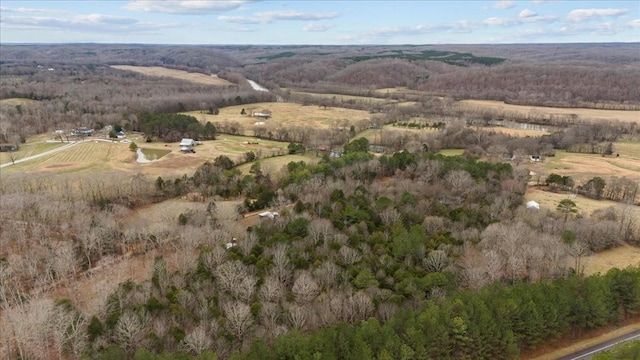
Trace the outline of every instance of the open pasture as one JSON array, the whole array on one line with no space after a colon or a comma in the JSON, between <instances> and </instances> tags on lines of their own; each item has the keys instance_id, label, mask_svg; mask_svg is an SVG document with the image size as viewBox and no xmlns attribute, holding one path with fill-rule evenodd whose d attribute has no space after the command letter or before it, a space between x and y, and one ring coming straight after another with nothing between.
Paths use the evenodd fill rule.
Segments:
<instances>
[{"instance_id":1,"label":"open pasture","mask_svg":"<svg viewBox=\"0 0 640 360\"><path fill-rule=\"evenodd\" d=\"M201 73L193 73L180 70L154 66L152 67L123 65L113 65L112 68L140 73L149 76L168 77L202 84L220 86L233 86L234 84L226 80L219 78L214 75L209 75Z\"/></svg>"},{"instance_id":2,"label":"open pasture","mask_svg":"<svg viewBox=\"0 0 640 360\"><path fill-rule=\"evenodd\" d=\"M640 143L632 142L615 142L613 146L614 155L603 156L596 154L571 153L564 151L556 151L555 156L546 158L544 162L529 165L530 169L545 176L549 174L554 173L565 176L572 176L578 185L582 184L595 176L599 176L606 180L612 177L625 177L634 181L640 184Z\"/></svg>"},{"instance_id":3,"label":"open pasture","mask_svg":"<svg viewBox=\"0 0 640 360\"><path fill-rule=\"evenodd\" d=\"M297 162L302 161L308 164L315 164L321 159L312 155L304 155L293 154L291 155L286 155L267 158L259 160L260 164L260 168L263 173L271 175L272 177L277 176L279 171L284 167L291 162ZM254 162L243 164L237 168L245 175L249 175L249 172ZM311 152L307 153L311 154Z\"/></svg>"},{"instance_id":4,"label":"open pasture","mask_svg":"<svg viewBox=\"0 0 640 360\"><path fill-rule=\"evenodd\" d=\"M0 99L0 106L19 106L17 105L23 106L38 102L34 100L26 98L8 98L6 99Z\"/></svg>"},{"instance_id":5,"label":"open pasture","mask_svg":"<svg viewBox=\"0 0 640 360\"><path fill-rule=\"evenodd\" d=\"M455 105L463 109L483 110L483 109L508 113L514 113L524 115L533 115L533 114L547 118L551 116L562 116L564 117L573 115L577 116L577 120L590 121L617 121L629 123L640 123L640 111L608 110L580 108L565 108L515 105L507 104L501 101L481 100L462 100L455 103Z\"/></svg>"},{"instance_id":6,"label":"open pasture","mask_svg":"<svg viewBox=\"0 0 640 360\"><path fill-rule=\"evenodd\" d=\"M538 202L541 208L543 208L554 211L561 200L569 198L569 194L565 191L561 192L552 192L543 187L535 186L529 186L524 196L524 203L525 203L531 200ZM576 203L578 214L588 217L596 210L607 208L612 206L615 207L623 205L615 201L604 200L598 200L589 198L579 195L578 195L572 200ZM640 206L633 206L632 209L636 213L638 218L640 218Z\"/></svg>"},{"instance_id":7,"label":"open pasture","mask_svg":"<svg viewBox=\"0 0 640 360\"><path fill-rule=\"evenodd\" d=\"M185 113L195 117L202 122L209 121L213 123L220 122L237 122L249 131L257 122L261 122L268 127L306 127L310 129L330 129L339 125L349 124L364 120L368 121L370 117L369 112L361 110L355 110L337 107L328 107L326 108L313 105L303 105L295 103L277 102L270 102L266 103L261 103L232 106L221 108L218 115L214 115L204 114L197 111ZM271 111L271 117L267 119L251 116L251 111L260 112L266 110ZM241 114L242 109L245 109L246 115Z\"/></svg>"}]
</instances>

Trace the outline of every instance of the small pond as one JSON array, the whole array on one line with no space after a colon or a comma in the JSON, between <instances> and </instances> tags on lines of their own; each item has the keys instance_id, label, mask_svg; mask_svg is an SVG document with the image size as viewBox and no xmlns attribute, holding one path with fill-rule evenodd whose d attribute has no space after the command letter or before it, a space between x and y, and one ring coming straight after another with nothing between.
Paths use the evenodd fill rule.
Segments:
<instances>
[{"instance_id":1,"label":"small pond","mask_svg":"<svg viewBox=\"0 0 640 360\"><path fill-rule=\"evenodd\" d=\"M159 159L170 152L170 150L156 149L148 149L138 148L136 151L136 161L139 163L146 163L154 161Z\"/></svg>"}]
</instances>

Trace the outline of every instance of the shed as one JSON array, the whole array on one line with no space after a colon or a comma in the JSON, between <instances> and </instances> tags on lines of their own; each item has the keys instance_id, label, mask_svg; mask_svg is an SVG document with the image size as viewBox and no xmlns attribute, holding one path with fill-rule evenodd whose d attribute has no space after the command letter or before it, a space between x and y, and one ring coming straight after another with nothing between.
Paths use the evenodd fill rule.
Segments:
<instances>
[{"instance_id":1,"label":"shed","mask_svg":"<svg viewBox=\"0 0 640 360\"><path fill-rule=\"evenodd\" d=\"M183 138L185 139L182 139L179 145L182 152L193 152L196 144L195 140L191 139Z\"/></svg>"},{"instance_id":2,"label":"shed","mask_svg":"<svg viewBox=\"0 0 640 360\"><path fill-rule=\"evenodd\" d=\"M529 209L534 209L539 210L540 208L540 204L535 201L531 200L526 203L526 208Z\"/></svg>"}]
</instances>

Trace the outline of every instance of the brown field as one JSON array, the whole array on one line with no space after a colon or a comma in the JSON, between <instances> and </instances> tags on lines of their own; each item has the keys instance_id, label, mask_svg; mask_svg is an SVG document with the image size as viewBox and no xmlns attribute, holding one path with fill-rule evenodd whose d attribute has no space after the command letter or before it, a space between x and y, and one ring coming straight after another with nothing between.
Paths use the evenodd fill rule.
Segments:
<instances>
[{"instance_id":1,"label":"brown field","mask_svg":"<svg viewBox=\"0 0 640 360\"><path fill-rule=\"evenodd\" d=\"M601 155L593 154L570 153L563 151L556 151L556 156L546 158L544 162L540 163L529 164L527 168L543 176L542 181L548 175L552 173L556 173L560 175L573 177L579 186L595 176L599 176L606 180L615 177L625 177L640 184L640 143L634 142L616 142L613 148L614 154L619 154L619 156L610 156L602 157Z\"/></svg>"},{"instance_id":2,"label":"brown field","mask_svg":"<svg viewBox=\"0 0 640 360\"><path fill-rule=\"evenodd\" d=\"M541 208L545 208L554 211L560 201L569 197L567 192L556 193L554 192L546 191L544 187L533 186L529 186L524 197L524 202L533 200L539 203ZM573 200L577 206L578 214L588 217L596 210L607 208L611 206L616 207L622 205L619 203L607 200L597 200L577 195ZM640 219L640 206L633 206L633 209Z\"/></svg>"},{"instance_id":3,"label":"brown field","mask_svg":"<svg viewBox=\"0 0 640 360\"><path fill-rule=\"evenodd\" d=\"M336 107L323 108L313 105L303 105L294 103L278 102L269 102L267 103L260 103L232 106L221 108L219 115L208 115L197 111L185 113L195 117L202 122L209 121L213 123L227 121L240 123L246 130L250 130L258 122L264 122L265 126L306 127L310 129L328 129L335 126L337 122L351 123L362 120L369 120L370 116L369 112L361 110L354 110ZM272 117L266 120L248 115L241 115L242 108L249 114L253 111L259 112L265 110L271 111Z\"/></svg>"},{"instance_id":4,"label":"brown field","mask_svg":"<svg viewBox=\"0 0 640 360\"><path fill-rule=\"evenodd\" d=\"M23 106L38 102L34 100L26 98L9 98L7 99L0 99L0 106L15 106L19 105Z\"/></svg>"},{"instance_id":5,"label":"brown field","mask_svg":"<svg viewBox=\"0 0 640 360\"><path fill-rule=\"evenodd\" d=\"M585 275L592 275L598 273L605 274L610 268L625 268L629 266L640 266L640 248L626 244L616 248L608 250L585 257L582 261L585 266L584 271Z\"/></svg>"},{"instance_id":6,"label":"brown field","mask_svg":"<svg viewBox=\"0 0 640 360\"><path fill-rule=\"evenodd\" d=\"M468 109L487 109L497 111L510 112L522 114L538 114L546 117L559 115L566 116L573 114L577 115L578 119L583 120L598 120L617 121L634 123L640 123L640 111L607 110L578 108L561 108L533 106L510 105L500 101L480 100L461 100L456 103L457 106Z\"/></svg>"},{"instance_id":7,"label":"brown field","mask_svg":"<svg viewBox=\"0 0 640 360\"><path fill-rule=\"evenodd\" d=\"M226 80L219 78L214 75L210 75L199 73L195 73L155 66L153 67L118 65L110 66L116 69L137 72L149 76L169 77L193 82L202 84L220 86L233 86L234 84Z\"/></svg>"}]
</instances>

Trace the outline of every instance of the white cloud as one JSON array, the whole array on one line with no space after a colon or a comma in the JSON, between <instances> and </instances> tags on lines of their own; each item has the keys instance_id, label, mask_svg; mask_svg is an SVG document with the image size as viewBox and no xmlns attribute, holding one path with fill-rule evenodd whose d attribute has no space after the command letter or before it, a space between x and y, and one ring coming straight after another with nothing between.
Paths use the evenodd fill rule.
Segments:
<instances>
[{"instance_id":1,"label":"white cloud","mask_svg":"<svg viewBox=\"0 0 640 360\"><path fill-rule=\"evenodd\" d=\"M127 10L134 11L150 12L174 14L205 14L228 11L237 9L243 4L247 2L246 0L166 0L162 1L156 0L133 0L126 4L123 8Z\"/></svg>"},{"instance_id":2,"label":"white cloud","mask_svg":"<svg viewBox=\"0 0 640 360\"><path fill-rule=\"evenodd\" d=\"M513 0L502 0L493 4L492 7L496 9L509 9L515 6L516 4L517 3Z\"/></svg>"},{"instance_id":3,"label":"white cloud","mask_svg":"<svg viewBox=\"0 0 640 360\"><path fill-rule=\"evenodd\" d=\"M519 14L519 18L523 19L524 18L529 18L533 17L537 15L537 13L533 11L528 9L523 9Z\"/></svg>"},{"instance_id":4,"label":"white cloud","mask_svg":"<svg viewBox=\"0 0 640 360\"><path fill-rule=\"evenodd\" d=\"M569 12L567 16L567 20L571 22L579 22L605 17L626 15L630 11L627 9L576 9Z\"/></svg>"},{"instance_id":5,"label":"white cloud","mask_svg":"<svg viewBox=\"0 0 640 360\"><path fill-rule=\"evenodd\" d=\"M547 2L547 0L533 0L532 2L535 4L541 4Z\"/></svg>"},{"instance_id":6,"label":"white cloud","mask_svg":"<svg viewBox=\"0 0 640 360\"><path fill-rule=\"evenodd\" d=\"M97 14L87 14L85 15L78 15L68 18L42 17L35 16L29 17L24 16L18 17L2 17L2 24L3 28L40 30L68 30L82 32L109 32L113 33L134 32L147 32L165 28L176 27L180 25L167 23L161 24L144 23L132 18L117 16Z\"/></svg>"},{"instance_id":7,"label":"white cloud","mask_svg":"<svg viewBox=\"0 0 640 360\"><path fill-rule=\"evenodd\" d=\"M260 24L265 22L261 19L257 18L252 18L241 16L219 16L217 19L223 22L231 23L244 24Z\"/></svg>"},{"instance_id":8,"label":"white cloud","mask_svg":"<svg viewBox=\"0 0 640 360\"><path fill-rule=\"evenodd\" d=\"M640 27L640 19L636 19L634 20L633 20L627 23L628 26L636 28L634 27Z\"/></svg>"},{"instance_id":9,"label":"white cloud","mask_svg":"<svg viewBox=\"0 0 640 360\"><path fill-rule=\"evenodd\" d=\"M492 17L486 19L482 21L483 24L491 26L506 26L513 25L517 23L517 21L511 19L503 18Z\"/></svg>"},{"instance_id":10,"label":"white cloud","mask_svg":"<svg viewBox=\"0 0 640 360\"><path fill-rule=\"evenodd\" d=\"M340 14L336 13L317 13L303 12L291 10L284 10L280 11L259 12L255 13L250 17L240 16L219 16L218 20L231 23L252 24L265 24L277 21L307 21L331 19L335 18Z\"/></svg>"},{"instance_id":11,"label":"white cloud","mask_svg":"<svg viewBox=\"0 0 640 360\"><path fill-rule=\"evenodd\" d=\"M279 20L302 20L304 21L313 20L332 19L338 16L338 13L333 12L331 13L317 13L301 12L293 10L286 10L282 11L277 11L259 12L254 14L261 18L268 20L268 22Z\"/></svg>"},{"instance_id":12,"label":"white cloud","mask_svg":"<svg viewBox=\"0 0 640 360\"><path fill-rule=\"evenodd\" d=\"M332 26L321 24L315 23L311 23L306 25L302 28L302 31L307 32L322 32L326 31L332 27Z\"/></svg>"},{"instance_id":13,"label":"white cloud","mask_svg":"<svg viewBox=\"0 0 640 360\"><path fill-rule=\"evenodd\" d=\"M22 7L18 8L9 8L0 6L0 12L5 13L47 13L45 14L57 13L61 12L61 11L54 9L44 9L26 8Z\"/></svg>"}]
</instances>

